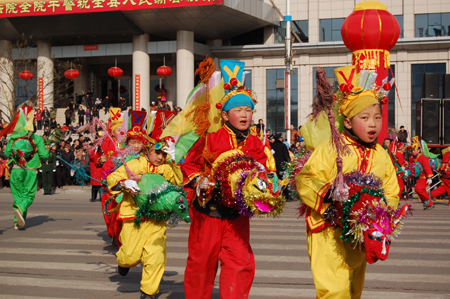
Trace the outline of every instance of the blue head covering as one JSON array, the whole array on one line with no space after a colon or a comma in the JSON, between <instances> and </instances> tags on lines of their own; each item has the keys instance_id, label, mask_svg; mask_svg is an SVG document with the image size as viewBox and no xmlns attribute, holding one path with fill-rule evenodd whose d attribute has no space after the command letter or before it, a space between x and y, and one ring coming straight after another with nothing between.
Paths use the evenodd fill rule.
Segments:
<instances>
[{"instance_id":1,"label":"blue head covering","mask_svg":"<svg viewBox=\"0 0 450 299\"><path fill-rule=\"evenodd\" d=\"M254 110L255 106L255 104L251 98L247 95L243 93L238 93L227 100L225 104L223 105L222 110L226 112L233 108L241 106L247 106Z\"/></svg>"},{"instance_id":2,"label":"blue head covering","mask_svg":"<svg viewBox=\"0 0 450 299\"><path fill-rule=\"evenodd\" d=\"M254 111L256 99L254 94L252 94L252 91L243 89L244 71L245 63L240 61L232 60L221 60L220 62L223 78L226 86L225 91L225 95L220 103L215 106L223 111L227 112L231 109L236 107L245 106L249 107Z\"/></svg>"}]
</instances>

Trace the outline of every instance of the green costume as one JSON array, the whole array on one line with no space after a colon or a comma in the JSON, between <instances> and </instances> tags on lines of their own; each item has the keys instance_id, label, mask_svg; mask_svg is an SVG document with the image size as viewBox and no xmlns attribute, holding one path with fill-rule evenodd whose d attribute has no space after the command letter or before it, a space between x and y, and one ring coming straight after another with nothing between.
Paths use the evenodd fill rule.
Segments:
<instances>
[{"instance_id":1,"label":"green costume","mask_svg":"<svg viewBox=\"0 0 450 299\"><path fill-rule=\"evenodd\" d=\"M35 134L31 134L30 138L25 138L28 132L24 130L21 130L20 135L12 134L5 151L5 156L12 156L9 165L13 165L10 181L11 189L14 200L14 204L13 207L15 211L14 221L20 225L21 221L17 221L16 216L23 217L23 225L26 218L28 208L32 203L35 197L37 182L37 170L41 165L40 158L47 158L49 154L44 145L43 139L39 136Z\"/></svg>"},{"instance_id":2,"label":"green costume","mask_svg":"<svg viewBox=\"0 0 450 299\"><path fill-rule=\"evenodd\" d=\"M56 168L56 156L55 152L49 150L49 154L47 158L41 158L41 162L42 166L41 165L44 194L52 194L53 173ZM46 140L45 143L46 145L50 145L51 141Z\"/></svg>"},{"instance_id":3,"label":"green costume","mask_svg":"<svg viewBox=\"0 0 450 299\"><path fill-rule=\"evenodd\" d=\"M67 132L63 130L58 128L56 128L52 131L51 131L50 135L48 138L51 142L58 143L59 143L64 140L65 140L66 133Z\"/></svg>"}]
</instances>

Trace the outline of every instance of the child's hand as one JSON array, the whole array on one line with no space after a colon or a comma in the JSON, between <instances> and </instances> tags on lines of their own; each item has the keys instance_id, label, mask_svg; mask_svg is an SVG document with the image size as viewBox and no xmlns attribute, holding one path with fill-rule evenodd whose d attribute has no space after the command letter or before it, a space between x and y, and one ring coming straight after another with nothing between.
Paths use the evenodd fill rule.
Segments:
<instances>
[{"instance_id":1,"label":"child's hand","mask_svg":"<svg viewBox=\"0 0 450 299\"><path fill-rule=\"evenodd\" d=\"M200 195L201 191L205 191L209 189L211 187L215 186L215 184L209 181L207 177L203 177L200 182L197 186L196 190L197 196L198 198Z\"/></svg>"},{"instance_id":2,"label":"child's hand","mask_svg":"<svg viewBox=\"0 0 450 299\"><path fill-rule=\"evenodd\" d=\"M122 182L124 183L123 184L124 188L129 190L134 193L136 193L140 191L140 190L139 186L138 186L136 181L132 180L126 180Z\"/></svg>"},{"instance_id":3,"label":"child's hand","mask_svg":"<svg viewBox=\"0 0 450 299\"><path fill-rule=\"evenodd\" d=\"M168 154L173 162L174 160L175 162L175 143L170 140L168 140L166 141L168 145L162 148L162 151Z\"/></svg>"},{"instance_id":4,"label":"child's hand","mask_svg":"<svg viewBox=\"0 0 450 299\"><path fill-rule=\"evenodd\" d=\"M343 202L347 200L349 197L349 190L350 188L345 182L341 191L338 187L335 188L334 192L333 197L335 201Z\"/></svg>"}]
</instances>

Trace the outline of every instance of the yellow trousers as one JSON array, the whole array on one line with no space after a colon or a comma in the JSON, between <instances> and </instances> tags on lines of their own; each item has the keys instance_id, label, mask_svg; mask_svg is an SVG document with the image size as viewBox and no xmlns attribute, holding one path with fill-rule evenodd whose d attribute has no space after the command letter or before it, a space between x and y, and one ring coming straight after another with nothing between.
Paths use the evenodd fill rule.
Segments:
<instances>
[{"instance_id":1,"label":"yellow trousers","mask_svg":"<svg viewBox=\"0 0 450 299\"><path fill-rule=\"evenodd\" d=\"M311 269L317 294L317 298L357 299L361 297L364 285L366 262L364 251L358 248L353 249L353 245L343 241L339 238L343 230L332 227L328 227L317 233L307 232L307 247L311 265Z\"/></svg>"},{"instance_id":2,"label":"yellow trousers","mask_svg":"<svg viewBox=\"0 0 450 299\"><path fill-rule=\"evenodd\" d=\"M166 265L166 222L153 220L146 221L142 221L139 228L135 227L133 220L123 221L123 226L119 238L122 245L116 255L118 266L130 268L136 266L141 263L143 264L143 270L141 284L141 290L148 295L153 295L158 293L160 284Z\"/></svg>"}]
</instances>

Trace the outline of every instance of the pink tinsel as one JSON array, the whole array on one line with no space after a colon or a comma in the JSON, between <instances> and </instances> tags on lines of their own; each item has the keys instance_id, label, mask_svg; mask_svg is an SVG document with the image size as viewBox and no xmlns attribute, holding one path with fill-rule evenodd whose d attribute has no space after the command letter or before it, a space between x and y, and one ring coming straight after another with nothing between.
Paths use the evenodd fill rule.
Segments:
<instances>
[{"instance_id":1,"label":"pink tinsel","mask_svg":"<svg viewBox=\"0 0 450 299\"><path fill-rule=\"evenodd\" d=\"M95 127L98 123L103 131L103 136L95 139L92 146L88 146L86 147L89 151L93 150L99 146L104 142L106 138L109 138L114 146L117 154L122 159L126 171L129 176L129 179L135 180L137 182L141 181L141 177L132 172L128 167L125 161L124 156L127 152L126 148L122 150L117 146L117 143L112 137L109 132L104 125L98 118L94 117L92 123L86 125L78 129L77 132L81 133L87 130L91 132L95 132Z\"/></svg>"}]
</instances>

